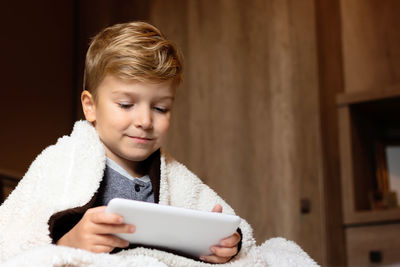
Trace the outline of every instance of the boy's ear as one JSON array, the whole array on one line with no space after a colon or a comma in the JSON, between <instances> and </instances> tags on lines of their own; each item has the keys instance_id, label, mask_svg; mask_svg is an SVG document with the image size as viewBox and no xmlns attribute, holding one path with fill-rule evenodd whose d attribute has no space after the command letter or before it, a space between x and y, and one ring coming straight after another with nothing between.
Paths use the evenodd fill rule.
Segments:
<instances>
[{"instance_id":1,"label":"boy's ear","mask_svg":"<svg viewBox=\"0 0 400 267\"><path fill-rule=\"evenodd\" d=\"M84 90L81 95L81 101L84 114L87 121L91 122L95 122L96 118L96 110L95 101L93 97L89 91L85 90Z\"/></svg>"}]
</instances>

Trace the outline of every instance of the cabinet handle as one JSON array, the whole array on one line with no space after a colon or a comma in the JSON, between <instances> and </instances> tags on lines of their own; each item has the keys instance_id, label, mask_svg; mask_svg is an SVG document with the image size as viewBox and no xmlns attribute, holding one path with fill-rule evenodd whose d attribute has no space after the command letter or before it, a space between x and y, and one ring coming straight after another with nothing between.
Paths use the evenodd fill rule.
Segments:
<instances>
[{"instance_id":1,"label":"cabinet handle","mask_svg":"<svg viewBox=\"0 0 400 267\"><path fill-rule=\"evenodd\" d=\"M381 251L377 250L374 250L369 252L370 262L373 263L378 263L382 262L382 260L383 256Z\"/></svg>"},{"instance_id":2,"label":"cabinet handle","mask_svg":"<svg viewBox=\"0 0 400 267\"><path fill-rule=\"evenodd\" d=\"M310 213L311 209L311 201L307 198L302 198L300 201L301 214L306 214Z\"/></svg>"}]
</instances>

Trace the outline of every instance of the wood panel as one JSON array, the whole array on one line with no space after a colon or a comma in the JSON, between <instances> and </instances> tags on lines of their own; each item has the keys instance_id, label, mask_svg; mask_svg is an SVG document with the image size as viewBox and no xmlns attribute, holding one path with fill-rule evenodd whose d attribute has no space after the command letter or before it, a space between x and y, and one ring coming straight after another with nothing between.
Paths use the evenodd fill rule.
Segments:
<instances>
[{"instance_id":1,"label":"wood panel","mask_svg":"<svg viewBox=\"0 0 400 267\"><path fill-rule=\"evenodd\" d=\"M335 99L337 94L343 92L343 71L341 27L340 1L322 0L315 0L316 10L316 18L318 49L319 96L320 100L321 128L323 156L324 184L324 204L326 227L326 264L329 266L344 266L346 262L344 233L342 223L343 222L341 197L340 168L340 152L338 138L338 121L337 108Z\"/></svg>"},{"instance_id":2,"label":"wood panel","mask_svg":"<svg viewBox=\"0 0 400 267\"><path fill-rule=\"evenodd\" d=\"M324 258L324 227L322 217L322 170L319 125L319 106L314 11L314 1L252 1L232 1L152 1L149 20L157 25L182 47L185 55L185 82L179 93L174 113L174 120L167 146L171 153L202 178L231 204L245 218L253 225L258 242L274 236L283 236L296 241L309 253L321 263ZM311 213L300 215L300 200L304 198L311 200Z\"/></svg>"},{"instance_id":3,"label":"wood panel","mask_svg":"<svg viewBox=\"0 0 400 267\"><path fill-rule=\"evenodd\" d=\"M383 90L387 87L400 82L400 49L400 15L400 2L396 0L377 1L373 0L367 0L363 1L355 0L341 0L341 5L343 32L343 48L346 92L357 92L367 90Z\"/></svg>"}]
</instances>

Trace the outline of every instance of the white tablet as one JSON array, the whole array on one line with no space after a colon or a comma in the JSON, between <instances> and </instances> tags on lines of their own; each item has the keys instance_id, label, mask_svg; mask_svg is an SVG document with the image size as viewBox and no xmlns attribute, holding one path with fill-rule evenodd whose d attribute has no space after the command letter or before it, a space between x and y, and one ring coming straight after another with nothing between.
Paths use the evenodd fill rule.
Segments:
<instances>
[{"instance_id":1,"label":"white tablet","mask_svg":"<svg viewBox=\"0 0 400 267\"><path fill-rule=\"evenodd\" d=\"M110 201L106 209L107 213L115 213L123 216L125 223L135 225L137 232L130 234L116 234L121 238L131 243L162 248L181 252L196 257L213 254L210 251L210 247L217 244L223 239L233 234L239 225L240 219L238 216L212 212L201 211L157 204L131 200L115 198Z\"/></svg>"}]
</instances>

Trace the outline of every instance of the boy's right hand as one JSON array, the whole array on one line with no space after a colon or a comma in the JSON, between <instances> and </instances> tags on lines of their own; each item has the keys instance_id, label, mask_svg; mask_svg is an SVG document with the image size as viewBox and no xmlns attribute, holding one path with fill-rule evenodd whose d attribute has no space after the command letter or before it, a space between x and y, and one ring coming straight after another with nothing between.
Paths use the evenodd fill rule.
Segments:
<instances>
[{"instance_id":1,"label":"boy's right hand","mask_svg":"<svg viewBox=\"0 0 400 267\"><path fill-rule=\"evenodd\" d=\"M129 242L112 235L112 234L123 233L133 233L136 228L132 225L124 224L122 217L116 214L111 214L105 213L105 205L87 210L81 220L68 232L60 239L55 243L58 245L66 246L83 249L97 253L107 253L112 251L116 247L123 248L129 246Z\"/></svg>"}]
</instances>

